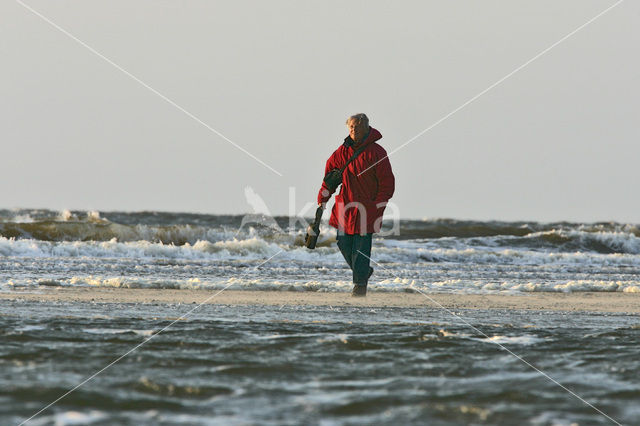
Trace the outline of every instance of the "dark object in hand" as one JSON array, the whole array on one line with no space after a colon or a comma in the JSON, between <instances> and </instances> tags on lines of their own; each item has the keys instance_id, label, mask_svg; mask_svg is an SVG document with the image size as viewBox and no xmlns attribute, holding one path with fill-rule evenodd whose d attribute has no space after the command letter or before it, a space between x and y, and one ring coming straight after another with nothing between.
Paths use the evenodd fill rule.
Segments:
<instances>
[{"instance_id":1,"label":"dark object in hand","mask_svg":"<svg viewBox=\"0 0 640 426\"><path fill-rule=\"evenodd\" d=\"M305 237L305 246L310 249L314 249L316 247L316 243L319 235L319 230L320 224L322 217L323 211L323 207L319 206L316 211L315 215L315 219L313 223L309 227L307 230L307 233Z\"/></svg>"},{"instance_id":2,"label":"dark object in hand","mask_svg":"<svg viewBox=\"0 0 640 426\"><path fill-rule=\"evenodd\" d=\"M343 173L343 169L336 168L332 170L327 173L323 180L331 193L333 193L342 182Z\"/></svg>"}]
</instances>

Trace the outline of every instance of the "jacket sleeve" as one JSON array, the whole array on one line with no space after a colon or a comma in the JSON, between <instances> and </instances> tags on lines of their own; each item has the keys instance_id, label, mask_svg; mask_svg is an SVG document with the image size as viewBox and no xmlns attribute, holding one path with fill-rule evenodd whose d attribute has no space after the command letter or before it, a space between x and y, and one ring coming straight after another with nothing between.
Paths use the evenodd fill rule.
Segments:
<instances>
[{"instance_id":1,"label":"jacket sleeve","mask_svg":"<svg viewBox=\"0 0 640 426\"><path fill-rule=\"evenodd\" d=\"M376 204L381 203L386 203L393 196L395 189L395 178L392 171L391 165L386 152L384 148L380 147L380 153L381 153L379 161L375 166L376 177L378 181L378 189L375 200Z\"/></svg>"},{"instance_id":2,"label":"jacket sleeve","mask_svg":"<svg viewBox=\"0 0 640 426\"><path fill-rule=\"evenodd\" d=\"M317 199L319 204L328 202L328 201L335 190L334 191L330 191L323 179L321 187L319 191ZM323 177L327 175L332 169L337 168L336 162L337 160L338 150L336 150L329 158L326 163L325 167L325 171Z\"/></svg>"}]
</instances>

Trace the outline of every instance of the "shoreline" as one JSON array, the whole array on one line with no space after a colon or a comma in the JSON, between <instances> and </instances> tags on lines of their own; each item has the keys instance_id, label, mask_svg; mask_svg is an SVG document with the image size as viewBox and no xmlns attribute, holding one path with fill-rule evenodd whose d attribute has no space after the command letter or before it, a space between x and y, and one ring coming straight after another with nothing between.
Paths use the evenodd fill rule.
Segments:
<instances>
[{"instance_id":1,"label":"shoreline","mask_svg":"<svg viewBox=\"0 0 640 426\"><path fill-rule=\"evenodd\" d=\"M364 298L354 298L347 292L320 292L216 290L150 289L109 288L95 288L89 287L65 288L52 288L24 289L0 292L0 300L20 300L48 302L113 303L180 304L245 305L256 305L279 306L285 305L387 307L467 309L501 310L506 309L525 310L640 314L640 293L598 292L563 293L486 294L414 293L380 293L372 292Z\"/></svg>"}]
</instances>

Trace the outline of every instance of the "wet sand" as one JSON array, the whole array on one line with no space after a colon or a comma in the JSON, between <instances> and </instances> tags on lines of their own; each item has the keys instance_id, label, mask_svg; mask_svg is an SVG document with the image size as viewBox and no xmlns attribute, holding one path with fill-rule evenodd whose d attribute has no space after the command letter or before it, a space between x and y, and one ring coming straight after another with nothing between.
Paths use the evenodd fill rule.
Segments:
<instances>
[{"instance_id":1,"label":"wet sand","mask_svg":"<svg viewBox=\"0 0 640 426\"><path fill-rule=\"evenodd\" d=\"M347 293L275 291L199 290L106 288L60 288L42 287L38 289L18 289L13 291L0 293L0 299L15 300L103 303L216 304L227 305L278 305L348 306L393 307L421 307L455 309L509 309L623 313L640 314L640 293L598 293L594 292L564 293L489 294L483 295L468 294L420 293L379 293L371 292L366 298L354 298Z\"/></svg>"}]
</instances>

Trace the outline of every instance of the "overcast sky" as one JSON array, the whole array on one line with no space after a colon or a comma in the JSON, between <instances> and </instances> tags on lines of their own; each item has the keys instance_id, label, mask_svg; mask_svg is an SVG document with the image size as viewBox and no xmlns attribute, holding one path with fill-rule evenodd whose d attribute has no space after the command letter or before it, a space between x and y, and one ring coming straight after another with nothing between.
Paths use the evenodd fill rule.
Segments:
<instances>
[{"instance_id":1,"label":"overcast sky","mask_svg":"<svg viewBox=\"0 0 640 426\"><path fill-rule=\"evenodd\" d=\"M247 186L261 197L272 214L289 214L291 186L295 188L295 213L316 199L326 160L346 135L345 117L363 111L383 136L381 146L393 151L612 5L614 0L398 1L62 1L24 0L28 5L127 72L115 67L17 2L2 0L0 6L0 113L2 176L0 183L0 208L37 207L57 209L158 210L240 214L253 211L245 196ZM389 157L397 180L394 202L403 218L434 218L640 222L640 131L639 127L640 95L640 2L625 1ZM266 164L268 168L183 112L188 112Z\"/></svg>"}]
</instances>

